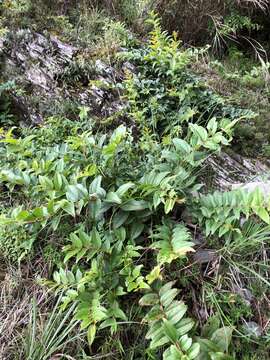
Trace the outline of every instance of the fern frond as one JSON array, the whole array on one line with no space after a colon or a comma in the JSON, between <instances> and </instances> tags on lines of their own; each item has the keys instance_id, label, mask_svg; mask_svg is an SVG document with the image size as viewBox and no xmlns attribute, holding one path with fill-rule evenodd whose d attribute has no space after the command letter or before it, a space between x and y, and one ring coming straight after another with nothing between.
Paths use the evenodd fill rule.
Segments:
<instances>
[{"instance_id":1,"label":"fern frond","mask_svg":"<svg viewBox=\"0 0 270 360\"><path fill-rule=\"evenodd\" d=\"M254 191L247 191L242 189L224 192L215 192L212 194L201 196L198 203L198 211L194 213L197 217L205 229L206 236L216 234L221 237L228 233L229 234L238 232L241 227L240 221L244 216L247 220L251 216L256 216L264 222L268 224L270 223L269 209L267 206L267 202L261 190L257 187Z\"/></svg>"},{"instance_id":2,"label":"fern frond","mask_svg":"<svg viewBox=\"0 0 270 360\"><path fill-rule=\"evenodd\" d=\"M194 324L193 320L185 317L187 311L187 307L182 301L176 300L179 290L173 287L174 282L169 282L162 286L158 292L150 292L143 296L140 301L140 305L143 306L154 305L148 313L144 320L148 323L149 329L145 338L151 340L150 344L150 348L153 349L159 348L165 345L171 345L163 352L163 359L166 360L183 359L192 360L199 354L200 346L198 343L193 343L192 339L187 334L192 328Z\"/></svg>"},{"instance_id":3,"label":"fern frond","mask_svg":"<svg viewBox=\"0 0 270 360\"><path fill-rule=\"evenodd\" d=\"M195 244L191 241L191 235L187 228L182 224L177 224L172 221L167 220L163 221L163 225L157 228L157 232L152 236L159 241L154 242L151 247L158 250L157 260L159 264L167 263L171 263L174 259L180 258L184 256L189 252L193 252L194 250L192 246Z\"/></svg>"}]
</instances>

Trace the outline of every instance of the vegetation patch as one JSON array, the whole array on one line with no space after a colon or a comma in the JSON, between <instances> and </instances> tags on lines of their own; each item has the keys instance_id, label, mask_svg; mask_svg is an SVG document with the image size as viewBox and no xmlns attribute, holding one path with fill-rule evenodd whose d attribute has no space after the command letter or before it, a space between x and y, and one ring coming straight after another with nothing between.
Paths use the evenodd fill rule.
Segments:
<instances>
[{"instance_id":1,"label":"vegetation patch","mask_svg":"<svg viewBox=\"0 0 270 360\"><path fill-rule=\"evenodd\" d=\"M259 189L249 192L242 190L215 192L201 184L199 179L208 158L231 144L236 126L244 120L253 121L254 112L234 106L204 84L191 68L204 51L182 47L176 36L163 31L156 16L152 15L148 21L151 31L142 44L136 42L114 55L120 62L129 61L132 71L127 69L123 80L109 85L121 98L125 106L112 116L96 120L89 115L89 108L82 106L78 118L71 120L55 115L39 126L18 129L11 125L8 101L1 112L0 155L0 258L5 270L12 265L21 271L35 274L35 287L28 302L25 288L17 297L21 299L21 309L28 315L15 317L12 325L13 333L2 337L5 346L0 351L5 359L120 359L209 360L250 359L254 350L262 358L267 359L269 351L269 261L270 209L269 200ZM5 303L13 304L12 309L18 309L13 293L19 289L6 280L8 276L4 274L6 284L2 293ZM5 304L1 310L5 315L1 330L7 331L10 312ZM5 97L10 84L5 82L0 88ZM25 2L22 12L29 12L31 2Z\"/></svg>"}]
</instances>

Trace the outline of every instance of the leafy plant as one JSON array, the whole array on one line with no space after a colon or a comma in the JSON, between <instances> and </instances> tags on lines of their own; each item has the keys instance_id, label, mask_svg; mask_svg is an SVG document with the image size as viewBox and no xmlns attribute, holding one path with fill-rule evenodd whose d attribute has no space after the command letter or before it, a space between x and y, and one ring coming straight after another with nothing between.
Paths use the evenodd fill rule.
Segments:
<instances>
[{"instance_id":1,"label":"leafy plant","mask_svg":"<svg viewBox=\"0 0 270 360\"><path fill-rule=\"evenodd\" d=\"M154 305L148 313L145 319L145 321L149 322L149 330L145 338L151 339L150 348L155 349L167 344L171 344L163 354L163 359L194 359L199 355L200 347L198 343L192 343L192 339L186 334L191 330L195 323L189 318L183 318L187 310L187 306L181 301L174 300L179 291L172 287L174 283L170 282L161 287L160 292L150 292L143 296L140 301L140 304L144 306Z\"/></svg>"},{"instance_id":2,"label":"leafy plant","mask_svg":"<svg viewBox=\"0 0 270 360\"><path fill-rule=\"evenodd\" d=\"M215 318L211 318L208 323L203 329L202 334L205 338L192 339L189 334L194 325L194 321L192 319L185 317L187 311L187 307L183 301L175 300L180 290L173 288L174 282L169 282L164 285L158 290L145 294L140 300L140 305L145 306L153 306L144 319L149 325L149 329L146 335L147 339L151 340L150 345L150 349L155 349L166 346L167 348L163 353L163 359L166 360L213 359L221 359L228 360L232 358L226 354L228 350L232 335L232 328L228 327L220 328L220 324L219 320Z\"/></svg>"},{"instance_id":3,"label":"leafy plant","mask_svg":"<svg viewBox=\"0 0 270 360\"><path fill-rule=\"evenodd\" d=\"M11 89L14 89L15 85L13 81L7 81L9 82L4 82L0 83L0 98L1 102L0 111L0 125L1 127L13 125L14 121L14 116L11 114L10 109L10 101L8 93Z\"/></svg>"},{"instance_id":4,"label":"leafy plant","mask_svg":"<svg viewBox=\"0 0 270 360\"><path fill-rule=\"evenodd\" d=\"M157 262L160 264L166 263L170 263L174 260L180 257L184 256L189 252L194 250L192 246L194 245L191 239L191 235L187 229L183 224L177 224L173 227L173 223L168 222L157 228L158 233L157 231L153 236L154 239L160 239L153 243L152 247L159 250Z\"/></svg>"},{"instance_id":5,"label":"leafy plant","mask_svg":"<svg viewBox=\"0 0 270 360\"><path fill-rule=\"evenodd\" d=\"M206 234L206 236L217 234L220 237L225 236L228 241L234 235L241 233L241 229L243 222L243 215L247 221L252 215L257 216L266 223L269 224L270 220L268 207L263 194L258 187L252 192L247 192L243 190L238 190L230 192L219 193L217 192L201 197L200 202L199 214L198 215L199 221L204 223Z\"/></svg>"},{"instance_id":6,"label":"leafy plant","mask_svg":"<svg viewBox=\"0 0 270 360\"><path fill-rule=\"evenodd\" d=\"M194 59L194 55L190 49L179 50L180 43L177 39L175 34L172 38L165 31L161 31L159 20L155 15L152 15L150 22L153 27L148 44L144 47L126 54L122 54L121 56L130 60L134 61L138 69L137 73L129 76L126 82L126 86L127 96L129 100L130 115L142 126L151 126L156 131L162 134L170 133L181 134L185 134L187 123L196 123L205 126L211 118L215 118L218 124L228 118L231 120L252 116L252 113L244 111L235 112L235 109L225 106L223 99L206 88L199 78L194 75L189 69L190 62Z\"/></svg>"},{"instance_id":7,"label":"leafy plant","mask_svg":"<svg viewBox=\"0 0 270 360\"><path fill-rule=\"evenodd\" d=\"M157 18L152 18L153 29L149 40L142 49L135 48L128 56L138 68L136 73L127 75L121 90L127 102L128 116L134 127L123 124L109 129L89 118L87 107L80 108L77 121L64 120L60 117L50 118L46 124L34 129L23 129L17 137L13 128L3 130L0 142L0 186L4 190L1 200L3 207L0 218L1 233L11 234L14 229L22 229L15 236L28 232L32 240L27 239L27 251L34 255L37 248L50 248L62 255L62 262L58 258L51 278L42 280L43 284L51 288L57 297L62 294L58 303L64 312L64 321L50 321L41 344L36 339L36 333L32 334L27 353L29 357L42 356L45 348L51 357L77 322L86 333L90 350L99 346L99 337L118 336L122 326L130 322L129 315L133 310L131 304L135 304L137 324L143 317L137 303L141 292L147 291L140 304L154 306L145 316L150 328L146 339L151 340L149 353L156 348L165 359L192 359L197 358L226 359L232 330L228 326L209 334L204 342L195 338L199 333L191 319L185 317L187 306L176 298L179 292L173 285L182 262L188 261L190 252L195 252L196 226L186 219L184 212L191 210L201 231L214 238L221 238L233 245L242 229L240 217L249 216L256 222L269 222L268 209L261 194L221 193L200 196L199 191L202 187L197 177L208 156L231 144L235 124L242 119L251 116L251 113L227 106L222 98L209 91L193 73L189 66L193 52L179 48L179 42L162 31ZM63 330L67 316L75 320ZM226 336L226 346L221 342L222 330ZM52 333L60 334L58 341ZM165 285L157 286L164 279ZM37 318L33 312L33 323Z\"/></svg>"},{"instance_id":8,"label":"leafy plant","mask_svg":"<svg viewBox=\"0 0 270 360\"><path fill-rule=\"evenodd\" d=\"M22 226L7 227L9 228L3 227L0 231L0 255L4 258L14 263L19 262L26 257L31 254L32 247L36 237L35 233L31 233L33 229Z\"/></svg>"},{"instance_id":9,"label":"leafy plant","mask_svg":"<svg viewBox=\"0 0 270 360\"><path fill-rule=\"evenodd\" d=\"M220 327L220 319L216 316L212 316L207 322L202 329L202 337L197 340L200 345L201 353L197 359L218 360L216 359L228 360L233 359L231 356L227 355L228 351L232 338L233 328L228 326Z\"/></svg>"},{"instance_id":10,"label":"leafy plant","mask_svg":"<svg viewBox=\"0 0 270 360\"><path fill-rule=\"evenodd\" d=\"M215 51L219 52L223 51L224 46L228 46L228 42L236 42L240 37L245 38L245 36L241 35L241 31L242 33L244 29L250 33L250 32L255 30L256 31L260 30L260 25L252 21L251 17L247 15L243 15L239 12L235 11L231 11L224 19L224 20L220 17L212 16L212 28L214 33L213 38L213 46ZM256 49L256 44L254 41L254 46ZM253 40L247 40L251 42Z\"/></svg>"}]
</instances>

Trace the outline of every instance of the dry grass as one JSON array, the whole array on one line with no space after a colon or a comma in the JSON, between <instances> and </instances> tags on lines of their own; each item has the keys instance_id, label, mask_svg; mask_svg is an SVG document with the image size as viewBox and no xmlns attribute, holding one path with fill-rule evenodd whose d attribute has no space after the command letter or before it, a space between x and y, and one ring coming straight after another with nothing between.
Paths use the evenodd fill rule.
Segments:
<instances>
[{"instance_id":1,"label":"dry grass","mask_svg":"<svg viewBox=\"0 0 270 360\"><path fill-rule=\"evenodd\" d=\"M219 21L223 24L224 17L231 12L231 6L228 6L228 2L224 0L183 0L179 1L173 0L156 0L156 9L162 18L164 27L171 32L175 30L179 32L179 37L185 42L193 45L204 44L211 40L213 35L210 33L209 24L211 24L216 27L215 21ZM236 10L237 8L242 15L254 16L252 14L258 14L262 12L266 13L269 8L270 0L234 0Z\"/></svg>"},{"instance_id":2,"label":"dry grass","mask_svg":"<svg viewBox=\"0 0 270 360\"><path fill-rule=\"evenodd\" d=\"M254 8L258 8L264 11L268 9L269 7L269 0L235 0L238 6L243 6L241 5L256 7Z\"/></svg>"},{"instance_id":3,"label":"dry grass","mask_svg":"<svg viewBox=\"0 0 270 360\"><path fill-rule=\"evenodd\" d=\"M37 300L37 304L42 307L47 303L49 296L45 289L36 284L33 274L30 273L29 268L17 269L10 266L3 266L1 270L0 289L0 360L21 359L20 351L22 350L20 345L23 331L29 323L31 311L31 300L34 296Z\"/></svg>"}]
</instances>

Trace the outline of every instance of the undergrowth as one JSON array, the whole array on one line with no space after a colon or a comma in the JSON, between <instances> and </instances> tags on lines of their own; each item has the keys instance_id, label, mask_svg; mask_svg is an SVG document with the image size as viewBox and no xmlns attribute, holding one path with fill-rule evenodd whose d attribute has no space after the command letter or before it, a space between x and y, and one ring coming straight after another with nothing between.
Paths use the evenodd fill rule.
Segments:
<instances>
[{"instance_id":1,"label":"undergrowth","mask_svg":"<svg viewBox=\"0 0 270 360\"><path fill-rule=\"evenodd\" d=\"M228 106L222 97L209 90L191 70L191 64L198 55L196 51L182 49L177 39L162 31L158 20L153 16L150 22L153 28L145 45L119 55L136 65L136 73L127 73L124 82L117 85L126 103L125 114L128 122L117 126L110 120L99 123L88 117L86 109L81 108L80 119L74 122L53 117L40 127L17 130L4 124L0 141L1 166L0 175L1 197L0 236L0 252L4 261L22 266L44 253L56 260L52 265L52 276L38 278L39 283L50 289L58 301L59 306L47 320L40 333L36 332L37 310L34 300L29 328L20 327L30 341L24 348L22 358L44 359L57 354L60 350L63 358L69 358L69 347L61 342L70 335L78 321L84 338L77 358L146 359L182 360L195 359L241 359L246 356L244 345L251 342L266 354L269 343L267 312L269 290L267 253L269 249L269 203L259 190L249 193L240 190L221 193L208 193L197 178L208 157L232 143L234 126L242 120L254 116L252 112ZM210 258L209 247L214 255ZM203 250L206 260L202 260Z\"/></svg>"},{"instance_id":2,"label":"undergrowth","mask_svg":"<svg viewBox=\"0 0 270 360\"><path fill-rule=\"evenodd\" d=\"M209 86L220 94L226 101L234 106L238 106L251 109L257 114L255 117L243 122L237 123L233 144L233 148L236 152L241 154L250 158L259 157L267 159L269 154L269 142L270 140L268 128L269 108L269 62L261 59L260 64L246 55L234 46L229 49L228 56L222 61L205 56L203 61L197 62L194 66L195 71L201 74Z\"/></svg>"}]
</instances>

